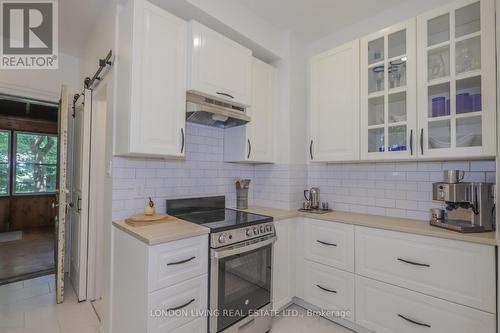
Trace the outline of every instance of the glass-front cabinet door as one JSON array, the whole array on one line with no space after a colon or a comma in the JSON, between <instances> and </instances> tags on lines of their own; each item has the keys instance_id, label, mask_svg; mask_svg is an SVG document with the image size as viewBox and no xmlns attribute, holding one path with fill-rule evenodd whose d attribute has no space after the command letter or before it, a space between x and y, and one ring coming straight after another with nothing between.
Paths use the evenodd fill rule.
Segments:
<instances>
[{"instance_id":1,"label":"glass-front cabinet door","mask_svg":"<svg viewBox=\"0 0 500 333\"><path fill-rule=\"evenodd\" d=\"M417 17L418 83L418 151L419 157L425 158L495 156L496 139L495 94L496 87L495 80L495 41L494 4L492 0L456 2Z\"/></svg>"},{"instance_id":2,"label":"glass-front cabinet door","mask_svg":"<svg viewBox=\"0 0 500 333\"><path fill-rule=\"evenodd\" d=\"M415 18L399 24L385 29L361 39L361 158L365 160L402 159L416 158L416 49L416 23Z\"/></svg>"}]
</instances>

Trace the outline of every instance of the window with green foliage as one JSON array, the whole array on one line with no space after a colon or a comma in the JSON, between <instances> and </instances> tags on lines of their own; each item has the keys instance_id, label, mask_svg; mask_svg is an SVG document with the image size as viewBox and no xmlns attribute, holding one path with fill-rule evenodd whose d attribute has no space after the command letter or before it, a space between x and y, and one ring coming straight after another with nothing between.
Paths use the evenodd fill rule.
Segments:
<instances>
[{"instance_id":1,"label":"window with green foliage","mask_svg":"<svg viewBox=\"0 0 500 333\"><path fill-rule=\"evenodd\" d=\"M9 165L10 135L10 131L5 131L1 130L0 133L0 196L9 195Z\"/></svg>"},{"instance_id":2,"label":"window with green foliage","mask_svg":"<svg viewBox=\"0 0 500 333\"><path fill-rule=\"evenodd\" d=\"M58 144L57 136L42 134L15 132L15 167L14 194L23 194L51 192L56 192L57 174Z\"/></svg>"}]
</instances>

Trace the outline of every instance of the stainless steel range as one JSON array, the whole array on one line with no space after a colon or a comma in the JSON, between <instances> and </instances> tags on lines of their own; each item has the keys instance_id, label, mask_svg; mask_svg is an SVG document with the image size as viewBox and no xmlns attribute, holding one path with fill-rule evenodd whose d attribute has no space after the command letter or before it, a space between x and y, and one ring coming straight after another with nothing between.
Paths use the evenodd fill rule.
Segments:
<instances>
[{"instance_id":1,"label":"stainless steel range","mask_svg":"<svg viewBox=\"0 0 500 333\"><path fill-rule=\"evenodd\" d=\"M210 274L209 307L212 313L218 312L218 315L209 317L209 333L264 333L271 330L271 318L270 313L271 307L272 265L272 246L276 238L272 217L244 212L225 208L225 196L216 197L167 200L167 213L187 221L203 225L211 229L210 238Z\"/></svg>"}]
</instances>

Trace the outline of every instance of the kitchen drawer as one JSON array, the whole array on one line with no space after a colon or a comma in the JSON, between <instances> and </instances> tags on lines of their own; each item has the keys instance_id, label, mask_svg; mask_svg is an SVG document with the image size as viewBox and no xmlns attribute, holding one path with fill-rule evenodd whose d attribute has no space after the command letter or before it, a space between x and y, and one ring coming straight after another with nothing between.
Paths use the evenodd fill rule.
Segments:
<instances>
[{"instance_id":1,"label":"kitchen drawer","mask_svg":"<svg viewBox=\"0 0 500 333\"><path fill-rule=\"evenodd\" d=\"M457 241L361 227L356 227L356 274L372 278L433 296L493 313L495 313L495 259L494 248L489 246Z\"/></svg>"},{"instance_id":2,"label":"kitchen drawer","mask_svg":"<svg viewBox=\"0 0 500 333\"><path fill-rule=\"evenodd\" d=\"M306 260L304 266L305 270L304 275L304 300L324 310L335 311L350 311L343 319L354 321L354 284L355 286L354 274L340 270L331 267ZM339 316L339 315L332 312L332 316Z\"/></svg>"},{"instance_id":3,"label":"kitchen drawer","mask_svg":"<svg viewBox=\"0 0 500 333\"><path fill-rule=\"evenodd\" d=\"M150 248L149 257L149 285L148 289L150 292L182 282L200 275L208 273L208 236L204 235L202 236L189 238L167 243L154 246Z\"/></svg>"},{"instance_id":4,"label":"kitchen drawer","mask_svg":"<svg viewBox=\"0 0 500 333\"><path fill-rule=\"evenodd\" d=\"M354 272L354 228L352 225L304 218L304 255L306 259L347 271Z\"/></svg>"},{"instance_id":5,"label":"kitchen drawer","mask_svg":"<svg viewBox=\"0 0 500 333\"><path fill-rule=\"evenodd\" d=\"M173 286L150 293L148 301L148 333L162 333L169 332L198 318L207 308L208 275L201 276ZM178 309L170 315L165 315L169 309ZM149 314L157 314L162 312L164 313L159 316Z\"/></svg>"},{"instance_id":6,"label":"kitchen drawer","mask_svg":"<svg viewBox=\"0 0 500 333\"><path fill-rule=\"evenodd\" d=\"M434 333L495 333L495 315L466 307L405 289L362 277L356 275L356 323L377 333L419 333L423 332Z\"/></svg>"},{"instance_id":7,"label":"kitchen drawer","mask_svg":"<svg viewBox=\"0 0 500 333\"><path fill-rule=\"evenodd\" d=\"M171 333L207 333L207 318L203 317L190 322L189 323L178 328L170 332Z\"/></svg>"}]
</instances>

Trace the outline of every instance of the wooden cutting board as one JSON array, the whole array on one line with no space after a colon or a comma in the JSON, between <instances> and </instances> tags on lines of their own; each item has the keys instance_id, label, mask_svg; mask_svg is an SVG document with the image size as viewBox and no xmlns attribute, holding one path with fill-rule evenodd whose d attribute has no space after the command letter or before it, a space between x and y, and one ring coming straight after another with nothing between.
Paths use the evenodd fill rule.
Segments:
<instances>
[{"instance_id":1,"label":"wooden cutting board","mask_svg":"<svg viewBox=\"0 0 500 333\"><path fill-rule=\"evenodd\" d=\"M171 221L176 219L175 217L165 214L158 214L148 215L142 214L138 214L126 219L125 222L130 225L135 226L143 226Z\"/></svg>"}]
</instances>

